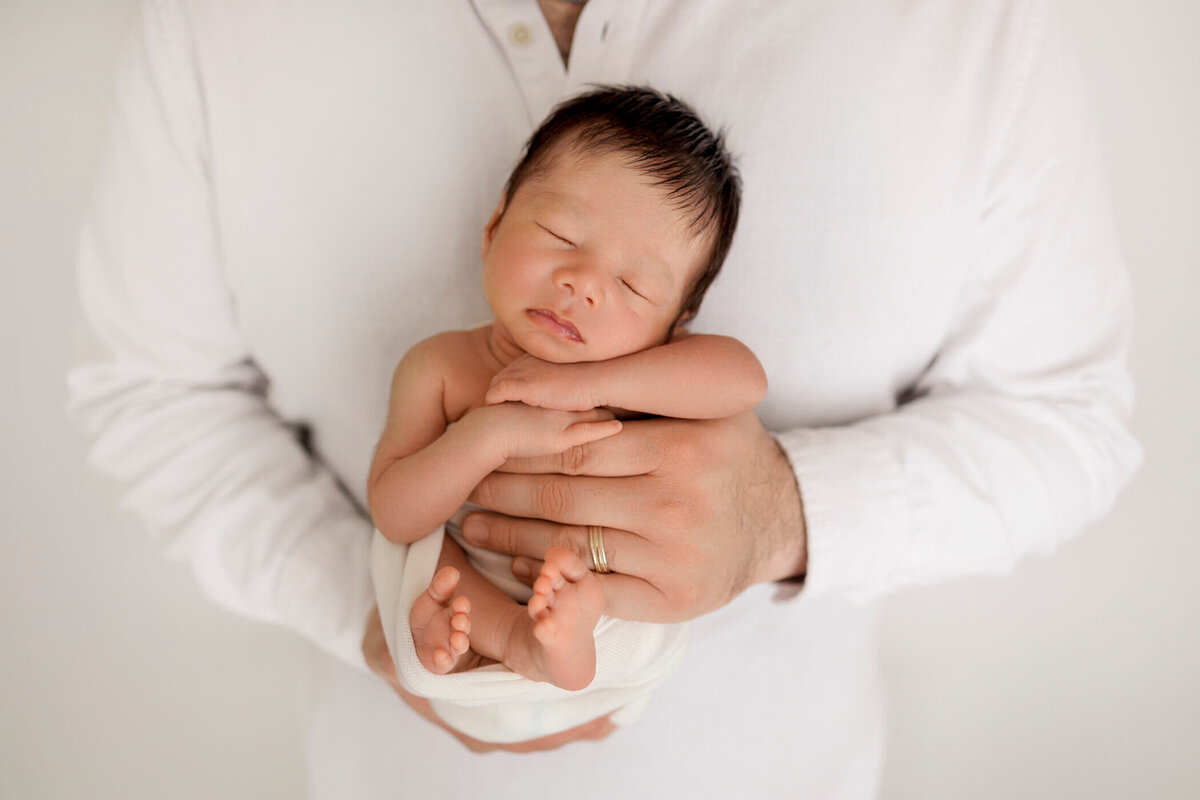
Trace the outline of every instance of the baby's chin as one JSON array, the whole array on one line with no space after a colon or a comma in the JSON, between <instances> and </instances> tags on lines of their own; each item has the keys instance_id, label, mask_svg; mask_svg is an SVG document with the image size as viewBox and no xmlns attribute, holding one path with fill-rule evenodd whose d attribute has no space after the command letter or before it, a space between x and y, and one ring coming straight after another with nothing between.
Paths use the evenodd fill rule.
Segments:
<instances>
[{"instance_id":1,"label":"baby's chin","mask_svg":"<svg viewBox=\"0 0 1200 800\"><path fill-rule=\"evenodd\" d=\"M592 348L583 343L560 341L551 334L535 329L525 329L513 337L517 346L526 353L542 361L559 364L579 363L585 361L604 360L591 355Z\"/></svg>"},{"instance_id":2,"label":"baby's chin","mask_svg":"<svg viewBox=\"0 0 1200 800\"><path fill-rule=\"evenodd\" d=\"M535 358L549 363L566 364L592 362L606 360L614 356L596 355L587 346L564 347L547 346L544 340L539 337L530 337L532 341L517 343L527 353Z\"/></svg>"},{"instance_id":3,"label":"baby's chin","mask_svg":"<svg viewBox=\"0 0 1200 800\"><path fill-rule=\"evenodd\" d=\"M579 357L586 355L582 353L565 353L558 349L541 346L537 343L532 343L527 347L522 346L526 353L538 359L549 363L562 364L580 363L586 361L601 360L587 357Z\"/></svg>"}]
</instances>

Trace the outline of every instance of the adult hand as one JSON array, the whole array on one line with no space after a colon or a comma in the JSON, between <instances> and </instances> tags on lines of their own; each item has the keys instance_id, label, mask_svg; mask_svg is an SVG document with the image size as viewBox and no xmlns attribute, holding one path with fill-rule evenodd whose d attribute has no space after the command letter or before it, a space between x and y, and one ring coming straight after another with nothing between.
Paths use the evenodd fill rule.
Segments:
<instances>
[{"instance_id":1,"label":"adult hand","mask_svg":"<svg viewBox=\"0 0 1200 800\"><path fill-rule=\"evenodd\" d=\"M600 576L606 595L606 614L627 619L667 622L686 620L725 605L751 584L802 575L806 566L806 543L800 493L786 456L751 411L729 419L689 421L662 418L627 421L620 433L552 456L511 460L477 486L470 499L494 511L470 514L463 523L464 537L491 550L523 557L514 559L514 575L528 583L540 568L537 561L550 546L566 547L591 564L588 525L602 526L609 573Z\"/></svg>"},{"instance_id":2,"label":"adult hand","mask_svg":"<svg viewBox=\"0 0 1200 800\"><path fill-rule=\"evenodd\" d=\"M605 716L560 733L523 742L508 744L489 743L466 735L449 726L434 713L428 700L406 691L400 683L394 664L387 647L381 624L378 608L374 607L369 618L362 644L362 649L367 665L375 674L384 679L403 700L420 715L455 737L471 751L481 753L499 750L522 753L556 749L570 742L580 740L596 740L604 738L615 729L615 725Z\"/></svg>"}]
</instances>

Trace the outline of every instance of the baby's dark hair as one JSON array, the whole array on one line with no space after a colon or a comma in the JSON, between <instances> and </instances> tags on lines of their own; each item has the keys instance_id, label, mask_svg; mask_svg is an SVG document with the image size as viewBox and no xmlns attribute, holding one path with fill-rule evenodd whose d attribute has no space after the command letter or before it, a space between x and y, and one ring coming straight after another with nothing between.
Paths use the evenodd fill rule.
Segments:
<instances>
[{"instance_id":1,"label":"baby's dark hair","mask_svg":"<svg viewBox=\"0 0 1200 800\"><path fill-rule=\"evenodd\" d=\"M679 313L695 313L711 283L718 274L730 248L739 215L741 191L740 176L724 143L722 132L712 133L690 107L674 96L644 87L606 85L562 102L530 137L521 159L510 175L504 192L511 199L523 183L549 169L555 156L568 144L582 153L628 153L630 165L666 189L671 200L693 216L690 223L693 235L712 235L709 259L685 294Z\"/></svg>"}]
</instances>

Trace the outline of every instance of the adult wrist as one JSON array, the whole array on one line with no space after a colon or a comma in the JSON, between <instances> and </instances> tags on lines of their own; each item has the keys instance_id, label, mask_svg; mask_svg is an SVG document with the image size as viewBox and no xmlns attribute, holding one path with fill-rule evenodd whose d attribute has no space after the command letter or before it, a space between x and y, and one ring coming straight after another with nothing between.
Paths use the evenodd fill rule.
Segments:
<instances>
[{"instance_id":1,"label":"adult wrist","mask_svg":"<svg viewBox=\"0 0 1200 800\"><path fill-rule=\"evenodd\" d=\"M773 516L767 528L772 534L764 538L769 549L762 561L758 582L783 582L802 584L807 571L807 530L800 487L785 450L774 437L769 437L773 453L770 463L768 506Z\"/></svg>"}]
</instances>

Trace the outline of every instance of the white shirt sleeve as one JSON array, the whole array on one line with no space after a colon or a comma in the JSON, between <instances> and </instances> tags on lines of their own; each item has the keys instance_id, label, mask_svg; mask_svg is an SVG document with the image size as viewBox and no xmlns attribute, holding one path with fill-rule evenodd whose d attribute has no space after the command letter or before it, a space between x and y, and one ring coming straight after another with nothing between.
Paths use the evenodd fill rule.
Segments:
<instances>
[{"instance_id":1,"label":"white shirt sleeve","mask_svg":"<svg viewBox=\"0 0 1200 800\"><path fill-rule=\"evenodd\" d=\"M368 574L371 526L330 473L307 453L295 430L275 414L266 399L267 380L252 361L224 275L208 152L203 92L185 15L173 3L147 2L135 24L118 71L117 113L82 240L79 277L85 313L112 355L111 361L79 368L69 378L74 412L96 439L90 456L96 466L130 485L125 504L145 519L173 555L190 560L201 588L217 602L245 616L286 625L347 662L362 665L361 639L373 601Z\"/></svg>"},{"instance_id":2,"label":"white shirt sleeve","mask_svg":"<svg viewBox=\"0 0 1200 800\"><path fill-rule=\"evenodd\" d=\"M805 592L869 599L905 585L1008 570L1024 554L1052 552L1059 543L1106 510L1140 461L1141 451L1124 426L1133 393L1125 362L1130 335L1130 295L1108 208L1097 139L1086 113L1081 77L1059 27L1044 19L1035 29L997 147L986 162L987 196L979 218L972 277L960 299L956 322L937 355L898 410L843 427L789 431L778 436L795 469L804 502L809 550Z\"/></svg>"}]
</instances>

